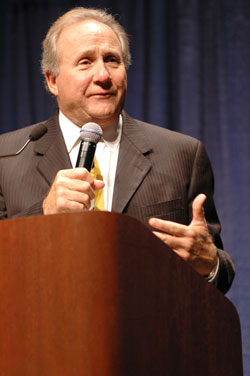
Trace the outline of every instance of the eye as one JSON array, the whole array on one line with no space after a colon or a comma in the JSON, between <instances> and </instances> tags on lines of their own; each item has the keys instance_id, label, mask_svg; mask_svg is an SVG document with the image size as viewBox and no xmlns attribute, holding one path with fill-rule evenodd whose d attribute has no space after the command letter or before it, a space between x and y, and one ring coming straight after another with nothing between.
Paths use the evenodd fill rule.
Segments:
<instances>
[{"instance_id":1,"label":"eye","mask_svg":"<svg viewBox=\"0 0 250 376\"><path fill-rule=\"evenodd\" d=\"M79 61L79 65L83 66L87 66L91 64L91 59L89 58L83 58Z\"/></svg>"},{"instance_id":2,"label":"eye","mask_svg":"<svg viewBox=\"0 0 250 376\"><path fill-rule=\"evenodd\" d=\"M119 65L121 61L120 57L118 56L113 55L109 55L105 58L105 62L110 63L114 65Z\"/></svg>"}]
</instances>

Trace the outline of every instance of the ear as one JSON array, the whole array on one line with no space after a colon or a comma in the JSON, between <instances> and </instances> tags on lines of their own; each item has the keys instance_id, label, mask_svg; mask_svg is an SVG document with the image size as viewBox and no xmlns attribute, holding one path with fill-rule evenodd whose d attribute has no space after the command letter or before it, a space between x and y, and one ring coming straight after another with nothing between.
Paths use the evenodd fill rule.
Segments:
<instances>
[{"instance_id":1,"label":"ear","mask_svg":"<svg viewBox=\"0 0 250 376\"><path fill-rule=\"evenodd\" d=\"M55 96L59 95L58 94L57 81L57 77L53 75L49 72L46 72L45 75L46 80L47 84L48 87L50 92Z\"/></svg>"}]
</instances>

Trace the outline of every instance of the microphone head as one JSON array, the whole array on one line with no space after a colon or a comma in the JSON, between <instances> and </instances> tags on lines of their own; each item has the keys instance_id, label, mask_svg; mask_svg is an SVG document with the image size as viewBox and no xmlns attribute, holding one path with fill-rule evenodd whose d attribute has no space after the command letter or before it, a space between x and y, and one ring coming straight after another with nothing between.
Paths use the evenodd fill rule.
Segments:
<instances>
[{"instance_id":1,"label":"microphone head","mask_svg":"<svg viewBox=\"0 0 250 376\"><path fill-rule=\"evenodd\" d=\"M93 122L88 122L90 123L86 123L81 129L80 132L80 136L83 141L91 142L97 144L100 140L103 134L102 129L99 125Z\"/></svg>"},{"instance_id":2,"label":"microphone head","mask_svg":"<svg viewBox=\"0 0 250 376\"><path fill-rule=\"evenodd\" d=\"M48 130L46 126L43 124L38 124L37 126L33 128L29 136L29 138L31 141L35 141L42 137Z\"/></svg>"}]
</instances>

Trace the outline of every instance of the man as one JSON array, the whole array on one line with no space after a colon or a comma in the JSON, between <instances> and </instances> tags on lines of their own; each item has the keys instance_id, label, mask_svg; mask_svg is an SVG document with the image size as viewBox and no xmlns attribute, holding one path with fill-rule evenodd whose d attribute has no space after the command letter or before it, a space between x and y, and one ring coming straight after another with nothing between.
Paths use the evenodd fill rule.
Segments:
<instances>
[{"instance_id":1,"label":"man","mask_svg":"<svg viewBox=\"0 0 250 376\"><path fill-rule=\"evenodd\" d=\"M44 123L49 131L41 138L30 145L17 158L0 160L0 180L1 190L0 209L2 218L25 216L29 215L91 210L92 203L97 191L104 188L105 210L109 210L131 214L155 229L154 233L198 272L216 285L221 291L226 292L232 283L234 272L234 266L229 255L221 250L220 227L213 201L213 177L211 167L203 145L198 140L132 119L122 110L127 86L126 69L130 63L128 40L125 32L112 16L103 11L90 9L76 8L66 13L53 24L44 40L42 67L48 90L56 97L59 111ZM79 148L79 130L82 125L91 121L99 124L103 131L103 142L98 143L96 155L104 181L95 180L85 168L74 168ZM33 126L1 136L0 142L2 154L9 152L10 145L16 150L27 138Z\"/></svg>"}]
</instances>

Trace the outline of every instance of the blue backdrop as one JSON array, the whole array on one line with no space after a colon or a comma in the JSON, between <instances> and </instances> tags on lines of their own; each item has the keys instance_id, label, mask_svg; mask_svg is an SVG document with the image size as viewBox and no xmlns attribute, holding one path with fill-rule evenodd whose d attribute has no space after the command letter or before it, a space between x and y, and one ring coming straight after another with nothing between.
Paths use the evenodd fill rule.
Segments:
<instances>
[{"instance_id":1,"label":"blue backdrop","mask_svg":"<svg viewBox=\"0 0 250 376\"><path fill-rule=\"evenodd\" d=\"M223 228L222 235L225 248L233 256L237 271L236 278L228 296L238 310L241 319L245 376L250 375L250 264L249 260L250 228L250 104L250 0L129 0L125 1L105 0L101 1L31 0L11 0L1 5L0 20L0 73L1 77L0 96L1 115L0 134L48 118L55 109L55 102L44 90L40 68L41 43L50 24L63 12L74 6L85 6L104 7L117 14L130 36L133 63L128 72L128 94L125 108L129 113L139 119L151 122L164 127L192 135L204 141L213 165L216 182L215 200Z\"/></svg>"}]
</instances>

